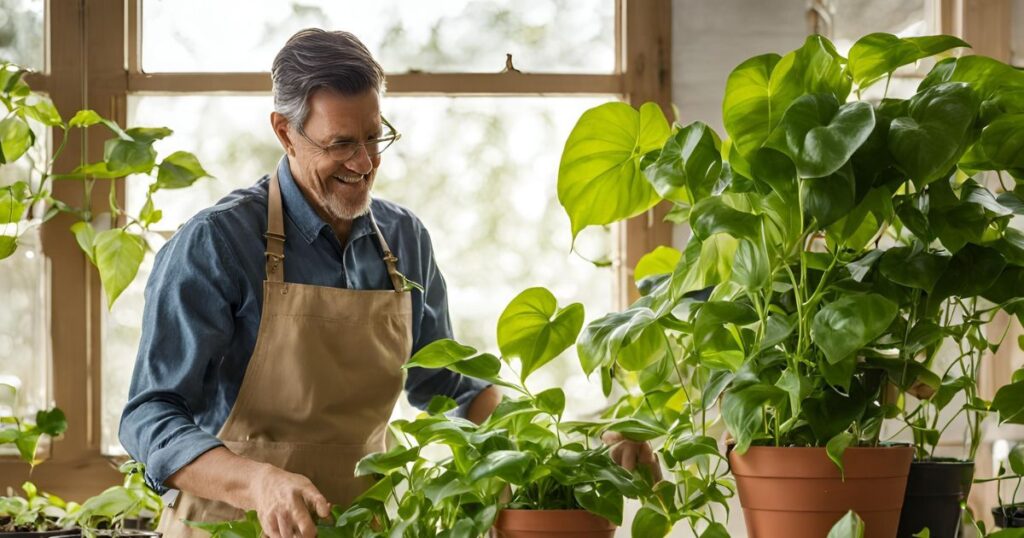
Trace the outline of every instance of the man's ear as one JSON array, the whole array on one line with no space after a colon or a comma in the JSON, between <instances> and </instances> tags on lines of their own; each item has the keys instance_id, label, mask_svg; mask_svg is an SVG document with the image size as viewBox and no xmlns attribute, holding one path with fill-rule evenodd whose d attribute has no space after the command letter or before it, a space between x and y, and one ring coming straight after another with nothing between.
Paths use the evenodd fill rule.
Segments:
<instances>
[{"instance_id":1,"label":"man's ear","mask_svg":"<svg viewBox=\"0 0 1024 538\"><path fill-rule=\"evenodd\" d=\"M270 121L275 134L288 155L293 157L295 154L294 144L290 139L289 127L290 125L286 117L275 111L270 113Z\"/></svg>"}]
</instances>

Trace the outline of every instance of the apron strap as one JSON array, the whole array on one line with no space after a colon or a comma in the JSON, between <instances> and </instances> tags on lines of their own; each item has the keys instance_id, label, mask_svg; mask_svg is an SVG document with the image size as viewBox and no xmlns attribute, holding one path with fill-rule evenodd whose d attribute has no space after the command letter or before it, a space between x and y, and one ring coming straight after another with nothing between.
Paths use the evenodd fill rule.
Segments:
<instances>
[{"instance_id":1,"label":"apron strap","mask_svg":"<svg viewBox=\"0 0 1024 538\"><path fill-rule=\"evenodd\" d=\"M376 235L383 254L383 260L387 267L388 273L394 289L398 293L404 292L404 278L397 269L397 263L398 259L391 251L371 211L368 214L371 224Z\"/></svg>"},{"instance_id":2,"label":"apron strap","mask_svg":"<svg viewBox=\"0 0 1024 538\"><path fill-rule=\"evenodd\" d=\"M284 252L285 240L280 185L276 169L269 182L268 209L268 228L265 234L266 240L266 280L273 282L284 282Z\"/></svg>"}]
</instances>

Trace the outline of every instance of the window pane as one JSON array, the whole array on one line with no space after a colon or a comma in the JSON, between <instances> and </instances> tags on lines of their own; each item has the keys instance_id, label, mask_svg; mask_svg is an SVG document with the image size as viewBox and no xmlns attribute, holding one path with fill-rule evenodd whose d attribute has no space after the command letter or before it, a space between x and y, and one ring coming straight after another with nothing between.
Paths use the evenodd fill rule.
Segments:
<instances>
[{"instance_id":1,"label":"window pane","mask_svg":"<svg viewBox=\"0 0 1024 538\"><path fill-rule=\"evenodd\" d=\"M571 254L569 221L557 201L556 181L559 159L566 137L582 112L608 98L470 98L386 97L383 111L404 137L385 154L375 187L376 195L410 207L424 222L431 234L440 267L446 277L456 338L479 348L495 351L495 325L499 314L516 293L530 286L548 286L563 305L576 301L583 302L590 318L609 311L612 305L612 273ZM202 180L194 190L160 192L155 204L164 210L166 229L173 229L197 210L212 204L231 189L249 185L271 169L283 153L272 133L267 119L271 105L268 97L210 96L171 97L141 96L129 100L129 125L170 126L176 134L158 144L161 155L180 148L194 151L217 180ZM104 353L104 444L109 450L117 447L116 430L139 337L143 287L148 268L144 267L134 285L123 295L107 319ZM542 369L531 380L531 385L566 387L570 408L580 414L593 411L603 402L598 384L587 383L574 357L565 357ZM600 229L585 231L577 241L577 249L590 259L607 258L611 234ZM128 205L134 212L144 201L146 184L129 182Z\"/></svg>"},{"instance_id":2,"label":"window pane","mask_svg":"<svg viewBox=\"0 0 1024 538\"><path fill-rule=\"evenodd\" d=\"M839 0L832 3L832 38L840 54L847 56L852 45L860 38L870 33L881 32L891 33L900 37L911 37L937 34L940 30L935 27L937 0L871 0L866 2L862 0ZM887 85L885 80L878 81L862 94L866 99L896 98L907 98L914 95L921 78L934 66L934 60L927 59L898 69Z\"/></svg>"},{"instance_id":3,"label":"window pane","mask_svg":"<svg viewBox=\"0 0 1024 538\"><path fill-rule=\"evenodd\" d=\"M44 46L44 0L0 0L0 59L12 62L41 72L44 68L43 56Z\"/></svg>"},{"instance_id":4,"label":"window pane","mask_svg":"<svg viewBox=\"0 0 1024 538\"><path fill-rule=\"evenodd\" d=\"M269 72L274 56L294 32L307 27L352 31L362 40L389 74L414 70L442 72L499 72L505 67L505 53L512 53L517 69L533 72L612 72L614 68L614 0L447 0L438 3L419 0L392 0L372 2L249 0L210 2L203 0L145 0L142 5L143 70L149 72L213 71L226 72Z\"/></svg>"}]
</instances>

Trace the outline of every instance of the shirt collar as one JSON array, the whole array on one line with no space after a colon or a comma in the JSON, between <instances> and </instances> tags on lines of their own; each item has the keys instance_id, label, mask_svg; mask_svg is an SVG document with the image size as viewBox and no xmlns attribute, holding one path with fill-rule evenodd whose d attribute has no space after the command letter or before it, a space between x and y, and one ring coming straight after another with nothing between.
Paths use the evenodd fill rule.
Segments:
<instances>
[{"instance_id":1,"label":"shirt collar","mask_svg":"<svg viewBox=\"0 0 1024 538\"><path fill-rule=\"evenodd\" d=\"M280 160L278 167L278 174L285 213L293 222L308 244L312 244L324 228L333 233L329 225L319 216L306 199L296 183L291 173L287 157L287 155ZM368 216L365 215L355 218L349 237L350 242L360 237L373 233Z\"/></svg>"}]
</instances>

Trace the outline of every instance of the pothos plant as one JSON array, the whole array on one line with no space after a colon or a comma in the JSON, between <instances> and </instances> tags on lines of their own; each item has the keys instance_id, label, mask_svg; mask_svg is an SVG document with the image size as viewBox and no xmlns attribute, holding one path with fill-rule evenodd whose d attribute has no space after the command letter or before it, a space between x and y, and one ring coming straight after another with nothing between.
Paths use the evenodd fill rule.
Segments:
<instances>
[{"instance_id":1,"label":"pothos plant","mask_svg":"<svg viewBox=\"0 0 1024 538\"><path fill-rule=\"evenodd\" d=\"M583 509L622 525L624 498L640 498L653 495L651 475L632 474L613 462L605 445L595 436L604 429L628 429L628 425L565 421L565 392L559 387L533 392L527 387L528 376L572 346L583 324L584 312L580 303L559 307L554 296L544 288L529 288L513 299L498 320L497 337L501 358L446 339L429 344L414 355L405 367L445 368L505 387L513 396L505 398L486 421L478 426L465 420L444 415L457 406L453 399L436 397L425 414L412 421L399 420L390 424L398 444L388 452L365 457L357 466L356 474L378 476L377 484L337 518L337 525L353 536L376 536L375 532L389 529L393 536L483 536L489 531L500 509L554 510ZM653 536L641 518L634 527L636 535ZM508 379L500 374L503 365L519 374L516 380ZM440 447L441 459L431 459L425 454Z\"/></svg>"},{"instance_id":2,"label":"pothos plant","mask_svg":"<svg viewBox=\"0 0 1024 538\"><path fill-rule=\"evenodd\" d=\"M647 375L647 387L683 385L674 367L691 364L703 407L715 402L740 454L753 444L824 447L840 468L845 447L879 445L882 421L903 414L906 397L886 398L890 390L940 394L964 393L967 414L993 409L1024 421L1024 385L990 404L976 395L977 362L966 352L940 377L935 352L947 338L981 351L995 346L978 329L998 309L1019 313L1024 263L1024 235L1009 224L1024 209L1016 182L1024 172L1024 73L984 55L942 59L937 63L910 99L867 100L862 92L903 66L967 44L949 35L902 39L888 34L871 34L856 42L847 59L824 36L810 36L802 47L785 55L766 54L747 59L729 75L722 104L726 141L702 122L670 126L658 106L648 103L637 110L623 103L609 103L584 112L565 145L557 190L576 234L586 226L610 224L636 215L665 200L673 206L668 219L689 225L692 236L682 252L662 247L641 261L654 271L645 286L648 294L626 310L600 318L585 329L577 349L587 372L599 372L608 391L613 378L631 387ZM907 415L921 442L931 442L929 414ZM989 189L985 171L995 176L999 185Z\"/></svg>"},{"instance_id":3,"label":"pothos plant","mask_svg":"<svg viewBox=\"0 0 1024 538\"><path fill-rule=\"evenodd\" d=\"M32 91L23 78L27 70L7 62L0 62L0 101L7 111L0 123L0 166L9 167L22 160L26 165L25 177L0 188L0 260L16 252L20 235L62 213L69 214L75 221L71 228L81 249L97 268L110 306L135 277L146 250L145 232L162 218L162 212L154 206L152 195L160 190L187 188L199 179L210 176L192 153L183 151L173 152L158 163L154 143L172 134L167 127L137 127L124 129L92 110L79 110L66 121L48 97ZM105 143L103 161L82 164L67 173L54 173L55 162L62 155L72 131L100 125L112 135ZM154 180L148 185L146 202L135 215L118 206L114 180L130 175L150 176ZM52 154L37 162L29 150L39 142L44 129L52 129L59 139ZM60 200L53 195L53 181L80 181L83 195L73 200ZM97 215L93 209L92 192L97 181L109 181L109 210Z\"/></svg>"},{"instance_id":4,"label":"pothos plant","mask_svg":"<svg viewBox=\"0 0 1024 538\"><path fill-rule=\"evenodd\" d=\"M145 484L143 464L131 460L119 466L119 471L125 475L122 485L110 487L98 495L90 498L80 505L68 509L61 522L66 526L78 526L86 538L92 538L98 535L107 535L116 536L130 533L136 530L147 530L141 525L144 520L150 527L155 528L163 508L162 499Z\"/></svg>"},{"instance_id":5,"label":"pothos plant","mask_svg":"<svg viewBox=\"0 0 1024 538\"><path fill-rule=\"evenodd\" d=\"M54 495L39 491L33 483L25 482L22 487L25 496L11 495L0 497L0 532L38 532L58 530L64 528L63 520L69 510L74 510L78 506L74 503L69 503Z\"/></svg>"}]
</instances>

